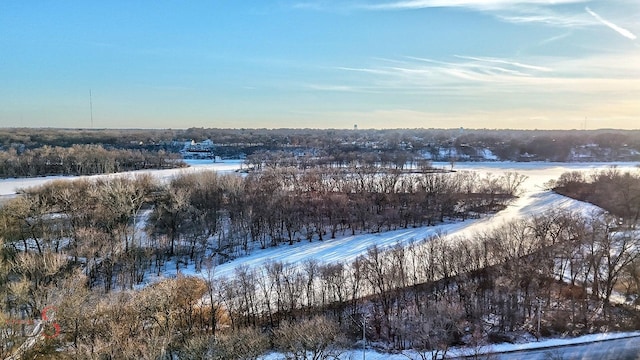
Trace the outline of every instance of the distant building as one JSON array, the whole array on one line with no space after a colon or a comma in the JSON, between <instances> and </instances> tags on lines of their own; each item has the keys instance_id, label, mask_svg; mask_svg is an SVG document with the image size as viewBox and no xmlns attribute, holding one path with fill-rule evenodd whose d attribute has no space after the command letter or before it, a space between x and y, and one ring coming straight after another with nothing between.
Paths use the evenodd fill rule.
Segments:
<instances>
[{"instance_id":1,"label":"distant building","mask_svg":"<svg viewBox=\"0 0 640 360\"><path fill-rule=\"evenodd\" d=\"M215 159L214 151L214 146L213 142L209 139L200 142L196 142L192 139L190 142L186 142L184 147L181 152L184 159Z\"/></svg>"}]
</instances>

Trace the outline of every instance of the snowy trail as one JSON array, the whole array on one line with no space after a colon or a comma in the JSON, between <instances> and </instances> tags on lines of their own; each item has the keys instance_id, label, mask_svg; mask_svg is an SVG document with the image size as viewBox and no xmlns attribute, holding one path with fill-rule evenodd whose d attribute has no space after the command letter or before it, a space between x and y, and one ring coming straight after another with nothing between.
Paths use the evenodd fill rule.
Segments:
<instances>
[{"instance_id":1,"label":"snowy trail","mask_svg":"<svg viewBox=\"0 0 640 360\"><path fill-rule=\"evenodd\" d=\"M447 233L458 231L471 225L471 222L463 222L436 226L397 230L373 234L362 234L321 241L317 240L310 242L305 241L291 245L284 245L257 251L252 255L242 257L216 267L216 276L231 276L235 268L241 265L252 267L258 267L263 264L272 261L279 261L292 264L298 264L310 259L314 259L321 263L351 262L357 257L365 253L370 246L376 245L382 248L387 248L398 243L403 243L415 240L420 240L434 235L439 231Z\"/></svg>"},{"instance_id":2,"label":"snowy trail","mask_svg":"<svg viewBox=\"0 0 640 360\"><path fill-rule=\"evenodd\" d=\"M374 244L381 248L387 248L399 243L405 243L417 240L421 240L439 234L443 234L450 238L467 237L491 229L516 218L540 214L549 208L558 209L581 210L588 208L595 208L595 206L572 200L548 191L539 191L524 196L518 199L506 209L496 214L482 218L453 223L409 229L405 229L373 234L363 234L327 240L308 242L304 241L293 245L284 245L257 251L251 255L239 258L216 267L216 276L232 276L235 268L241 265L251 267L258 267L270 261L278 261L294 264L298 264L306 260L314 259L321 263L350 262L360 255L366 253L367 249ZM181 273L188 272L195 275L190 268Z\"/></svg>"}]
</instances>

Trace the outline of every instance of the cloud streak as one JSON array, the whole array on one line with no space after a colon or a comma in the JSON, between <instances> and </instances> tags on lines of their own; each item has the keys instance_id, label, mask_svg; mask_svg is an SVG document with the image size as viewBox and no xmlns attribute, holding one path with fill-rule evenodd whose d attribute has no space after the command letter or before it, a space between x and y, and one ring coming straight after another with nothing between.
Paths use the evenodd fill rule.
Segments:
<instances>
[{"instance_id":1,"label":"cloud streak","mask_svg":"<svg viewBox=\"0 0 640 360\"><path fill-rule=\"evenodd\" d=\"M592 26L598 23L590 17L584 14L565 14L546 8L535 7L537 8L509 9L511 11L503 10L496 13L497 18L505 22L516 24L538 23L556 27L569 28Z\"/></svg>"},{"instance_id":2,"label":"cloud streak","mask_svg":"<svg viewBox=\"0 0 640 360\"><path fill-rule=\"evenodd\" d=\"M568 37L572 35L572 32L568 32L563 34L551 37L541 41L536 45L540 46L545 45L561 40Z\"/></svg>"},{"instance_id":3,"label":"cloud streak","mask_svg":"<svg viewBox=\"0 0 640 360\"><path fill-rule=\"evenodd\" d=\"M469 8L493 10L511 8L515 6L528 5L557 5L583 3L588 0L557 0L553 1L545 0L407 0L405 1L397 1L371 5L366 5L363 7L373 10L390 10L413 9L443 7L465 7Z\"/></svg>"},{"instance_id":4,"label":"cloud streak","mask_svg":"<svg viewBox=\"0 0 640 360\"><path fill-rule=\"evenodd\" d=\"M461 56L455 56L462 59L473 60L477 61L494 63L510 65L511 66L531 70L547 72L553 70L547 67L525 64L515 61L503 59L483 57Z\"/></svg>"},{"instance_id":5,"label":"cloud streak","mask_svg":"<svg viewBox=\"0 0 640 360\"><path fill-rule=\"evenodd\" d=\"M558 94L563 97L569 94L579 94L590 97L603 98L624 91L630 98L640 94L640 84L635 80L640 74L640 57L627 54L589 57L580 59L549 57L532 58L527 61L505 58L470 56L455 56L454 60L448 61L406 56L403 60L383 61L376 66L359 68L349 67L336 67L335 70L354 74L348 77L340 76L346 80L341 84L322 87L327 91L342 91L371 92L393 94L427 94L437 96L459 97L496 96L528 96L532 94Z\"/></svg>"},{"instance_id":6,"label":"cloud streak","mask_svg":"<svg viewBox=\"0 0 640 360\"><path fill-rule=\"evenodd\" d=\"M465 8L475 11L492 13L495 17L505 22L518 24L527 23L538 23L552 26L569 28L591 26L597 23L592 17L581 12L576 14L575 12L568 13L561 7L579 4L587 3L591 0L398 0L373 3L364 1L358 2L315 0L316 1L298 2L292 6L297 9L345 11L391 11L414 10L433 8Z\"/></svg>"},{"instance_id":7,"label":"cloud streak","mask_svg":"<svg viewBox=\"0 0 640 360\"><path fill-rule=\"evenodd\" d=\"M638 37L630 31L619 26L603 18L598 14L593 11L588 7L584 9L599 22L615 31L621 35L629 39L634 40Z\"/></svg>"}]
</instances>

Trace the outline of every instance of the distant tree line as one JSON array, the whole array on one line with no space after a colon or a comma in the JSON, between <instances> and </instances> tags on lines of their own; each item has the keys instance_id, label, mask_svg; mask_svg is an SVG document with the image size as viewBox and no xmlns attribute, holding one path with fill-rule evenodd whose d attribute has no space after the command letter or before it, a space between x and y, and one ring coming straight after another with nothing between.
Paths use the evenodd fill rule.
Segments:
<instances>
[{"instance_id":1,"label":"distant tree line","mask_svg":"<svg viewBox=\"0 0 640 360\"><path fill-rule=\"evenodd\" d=\"M295 167L303 170L313 168L334 168L351 169L355 167L364 168L372 168L377 167L381 171L421 172L438 171L443 169L432 168L432 163L421 156L398 150L381 152L362 151L350 149L344 150L339 147L333 151L318 151L300 154L294 152L281 150L275 151L257 151L246 157L245 163L249 170L255 170Z\"/></svg>"},{"instance_id":2,"label":"distant tree line","mask_svg":"<svg viewBox=\"0 0 640 360\"><path fill-rule=\"evenodd\" d=\"M158 150L173 151L180 150L171 147L171 142L179 138L182 130L160 129L76 129L54 128L1 128L0 133L0 149L7 150L15 147L19 152L28 149L35 149L43 146L68 148L74 145L100 145L106 148Z\"/></svg>"},{"instance_id":3,"label":"distant tree line","mask_svg":"<svg viewBox=\"0 0 640 360\"><path fill-rule=\"evenodd\" d=\"M106 149L99 145L74 145L68 148L43 146L32 150L27 150L19 154L14 148L7 151L0 151L0 178L19 177L28 177L52 175L89 175L149 169L160 169L180 167L185 166L179 156L161 151L154 152L138 150Z\"/></svg>"},{"instance_id":4,"label":"distant tree line","mask_svg":"<svg viewBox=\"0 0 640 360\"><path fill-rule=\"evenodd\" d=\"M216 154L223 157L248 156L261 151L281 151L300 157L324 157L332 159L350 158L353 153L374 157L382 157L400 153L410 161L427 156L434 161L449 161L452 156L457 161L473 161L484 160L480 152L487 148L501 161L584 161L636 161L640 159L640 131L636 130L498 130L476 129L389 129L385 130L365 129L354 130L336 129L218 129L192 128L176 134L179 139L212 140L216 146ZM574 158L572 152L582 147L588 148L589 156Z\"/></svg>"},{"instance_id":5,"label":"distant tree line","mask_svg":"<svg viewBox=\"0 0 640 360\"><path fill-rule=\"evenodd\" d=\"M640 131L607 129L599 130L500 130L474 129L389 129L385 130L365 129L354 130L338 129L222 129L200 128L178 129L54 129L6 128L0 130L0 150L16 149L20 153L25 150L46 146L55 147L69 147L80 144L100 145L106 148L157 151L176 153L182 149L185 141L211 139L215 145L215 155L224 158L241 158L259 152L282 151L295 156L325 157L338 160L353 153L380 157L402 153L409 161L427 156L436 161L449 161L450 157L457 157L457 161L475 161L483 159L480 152L489 149L499 160L520 161L634 161L640 159ZM573 151L586 150L585 156L574 156Z\"/></svg>"}]
</instances>

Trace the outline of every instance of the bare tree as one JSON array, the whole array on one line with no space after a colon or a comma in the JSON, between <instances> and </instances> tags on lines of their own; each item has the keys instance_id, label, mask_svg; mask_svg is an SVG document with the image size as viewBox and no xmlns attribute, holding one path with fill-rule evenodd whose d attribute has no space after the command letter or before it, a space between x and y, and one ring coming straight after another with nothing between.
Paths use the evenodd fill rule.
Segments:
<instances>
[{"instance_id":1,"label":"bare tree","mask_svg":"<svg viewBox=\"0 0 640 360\"><path fill-rule=\"evenodd\" d=\"M274 331L274 341L277 348L284 352L287 359L317 360L332 359L337 359L343 351L341 347L342 343L341 333L338 324L324 317L315 317L310 320L306 320L298 323L283 323L279 328Z\"/></svg>"},{"instance_id":2,"label":"bare tree","mask_svg":"<svg viewBox=\"0 0 640 360\"><path fill-rule=\"evenodd\" d=\"M445 359L449 349L460 337L463 330L464 318L464 313L461 307L452 299L438 302L427 310L411 315L404 323L403 330L406 338L410 341L412 350L415 350L419 357L424 360L431 359Z\"/></svg>"}]
</instances>

